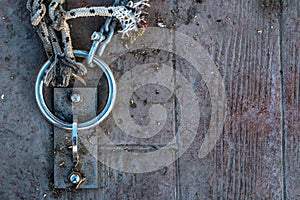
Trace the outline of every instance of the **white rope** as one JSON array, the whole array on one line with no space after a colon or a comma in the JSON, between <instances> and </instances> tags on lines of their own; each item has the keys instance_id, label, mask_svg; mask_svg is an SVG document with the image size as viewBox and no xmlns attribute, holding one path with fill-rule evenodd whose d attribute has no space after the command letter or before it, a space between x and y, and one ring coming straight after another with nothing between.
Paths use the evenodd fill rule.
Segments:
<instances>
[{"instance_id":1,"label":"white rope","mask_svg":"<svg viewBox=\"0 0 300 200\"><path fill-rule=\"evenodd\" d=\"M33 26L37 26L41 21L46 13L46 7L43 3L40 8L40 10L39 8L31 18L31 22Z\"/></svg>"},{"instance_id":2,"label":"white rope","mask_svg":"<svg viewBox=\"0 0 300 200\"><path fill-rule=\"evenodd\" d=\"M73 19L80 17L89 17L100 16L109 17L113 17L113 10L114 10L118 7L92 7L88 8L80 8L72 9L66 13L66 20Z\"/></svg>"}]
</instances>

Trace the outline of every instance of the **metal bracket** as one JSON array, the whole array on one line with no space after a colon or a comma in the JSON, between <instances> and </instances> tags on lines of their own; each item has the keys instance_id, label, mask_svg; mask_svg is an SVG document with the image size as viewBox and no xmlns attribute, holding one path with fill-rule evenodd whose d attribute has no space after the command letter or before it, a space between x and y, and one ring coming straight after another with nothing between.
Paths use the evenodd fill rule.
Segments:
<instances>
[{"instance_id":1,"label":"metal bracket","mask_svg":"<svg viewBox=\"0 0 300 200\"><path fill-rule=\"evenodd\" d=\"M72 122L75 115L78 121L78 122L90 120L97 114L97 88L54 88L54 112L61 120ZM71 176L78 172L74 172L74 149L72 149L72 131L66 130L56 127L54 127L54 147L55 151L54 162L54 187L58 189L63 189L73 187L75 184L70 181ZM98 142L97 134L95 128L90 129L82 130L78 130L78 140L76 144L78 147L78 154L79 162L75 168L79 169L85 179L79 188L98 188L98 166L97 162Z\"/></svg>"}]
</instances>

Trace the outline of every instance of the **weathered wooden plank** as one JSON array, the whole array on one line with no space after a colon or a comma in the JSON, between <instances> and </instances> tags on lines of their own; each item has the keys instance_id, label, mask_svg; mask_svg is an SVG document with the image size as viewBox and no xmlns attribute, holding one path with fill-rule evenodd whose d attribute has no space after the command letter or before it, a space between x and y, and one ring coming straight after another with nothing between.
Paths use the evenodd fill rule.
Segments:
<instances>
[{"instance_id":1,"label":"weathered wooden plank","mask_svg":"<svg viewBox=\"0 0 300 200\"><path fill-rule=\"evenodd\" d=\"M128 118L122 119L116 118L113 113L100 125L99 134L99 172L101 173L99 179L99 188L96 190L81 190L73 194L63 192L59 195L61 199L65 199L69 198L76 199L85 199L87 198L98 199L176 199L176 169L175 165L163 166L157 171L145 173L130 173L112 168L110 162L118 163L118 165L128 169L132 161L126 159L122 154L131 153L135 153L152 152L168 144L174 137L174 132L175 123L173 114L174 106L174 99L171 92L167 89L158 85L145 83L131 94L129 99L126 99L125 109L129 109L129 114ZM124 55L118 57L110 66L114 73L118 85L121 78L127 73L133 74L130 80L134 81L138 79L139 74L134 74L133 69L137 69L148 63L158 63L154 66L149 66L149 68L160 70L160 65L167 65L172 67L172 54L159 50L153 49L145 49L141 45L139 50L129 52ZM121 126L131 120L138 126L147 126L151 120L150 115L151 107L155 104L160 104L166 109L167 117L165 123L158 121L154 124L158 127L163 129L152 137L146 138L133 137L131 133L123 129ZM163 17L164 23L171 27L173 22L172 17L168 16L170 12L172 3L169 1L162 2L158 1L154 1L150 10L149 22L150 26L156 26L156 21L157 17ZM125 91L119 91L118 96L132 91L133 87L129 85ZM171 156L175 157L175 151L171 149L166 152ZM152 75L149 71L149 77L144 81L151 80ZM78 41L77 45L81 46L82 41ZM95 27L89 22L89 27ZM75 42L80 39L76 37ZM75 31L82 33L82 31L75 30ZM73 25L78 27L78 24ZM124 81L119 84L124 84ZM126 79L129 84L130 81Z\"/></svg>"},{"instance_id":2,"label":"weathered wooden plank","mask_svg":"<svg viewBox=\"0 0 300 200\"><path fill-rule=\"evenodd\" d=\"M283 80L285 109L285 126L286 134L284 139L286 143L283 147L285 155L285 162L286 194L287 199L295 199L299 198L300 191L300 187L299 176L300 178L299 163L299 126L299 70L300 64L299 60L300 56L300 44L299 40L300 34L300 28L299 24L300 18L300 2L287 0L283 3L283 11L281 25L282 23L281 38L282 36L281 42L282 48L281 48L283 75Z\"/></svg>"},{"instance_id":3,"label":"weathered wooden plank","mask_svg":"<svg viewBox=\"0 0 300 200\"><path fill-rule=\"evenodd\" d=\"M280 182L280 148L274 144L280 144L279 127L274 126L280 122L278 116L281 112L276 106L279 93L279 76L278 72L280 63L278 59L279 51L279 23L277 5L261 5L265 2L254 1L250 2L242 1L220 2L203 2L199 5L195 2L177 2L181 12L181 16L185 21L189 18L189 23L181 23L177 29L192 37L197 38L202 45L206 47L223 76L227 94L227 114L224 132L212 153L204 160L196 159L187 153L179 161L180 174L185 174L184 178L180 177L182 194L182 199L212 198L216 199L271 198L280 198L281 193ZM198 166L202 163L209 163L196 171L190 176L186 177L192 166ZM197 139L188 152L193 154L202 141ZM188 69L177 60L177 67L183 71ZM206 167L213 170L203 175L201 169ZM204 181L209 183L194 187L195 183L200 183ZM193 15L187 14L186 10L195 10ZM194 182L192 177L197 177ZM198 86L197 82L194 87ZM274 152L272 154L266 152Z\"/></svg>"}]
</instances>

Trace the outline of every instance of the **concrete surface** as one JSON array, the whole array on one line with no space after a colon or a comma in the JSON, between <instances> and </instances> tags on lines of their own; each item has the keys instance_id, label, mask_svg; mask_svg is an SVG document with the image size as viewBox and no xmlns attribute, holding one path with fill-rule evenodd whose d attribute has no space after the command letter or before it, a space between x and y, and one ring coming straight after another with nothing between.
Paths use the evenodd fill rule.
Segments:
<instances>
[{"instance_id":1,"label":"concrete surface","mask_svg":"<svg viewBox=\"0 0 300 200\"><path fill-rule=\"evenodd\" d=\"M300 25L300 2L292 0L257 0L253 1L233 0L210 1L206 0L159 0L151 1L149 26L155 26L158 18L166 24L166 28L177 30L193 38L205 48L223 76L227 98L227 112L223 133L212 152L204 158L198 158L198 153L210 120L210 103L208 90L201 77L185 59L162 51L143 50L126 54L110 66L118 80L135 65L158 61L172 66L182 74L191 83L196 95L204 110L201 116L198 133L188 150L174 163L156 171L145 173L130 173L112 169L103 163L99 163L98 189L73 191L53 190L53 128L42 116L35 103L34 88L36 76L41 66L46 60L41 44L31 25L24 1L18 0L3 0L0 7L0 71L0 139L0 199L162 199L300 199L300 172L299 119ZM178 105L175 98L168 98L170 91L160 86L147 85L138 90L132 97L136 105L128 105L136 123L142 125L147 122L147 116L150 105L157 102L166 107L167 121L161 132L152 138L146 139L135 138L127 135L118 128L117 124L111 115L99 128L99 137L105 133L116 146L101 146L98 154L108 160L112 148L124 152L129 151L150 151L166 144L174 137L180 120L178 111L182 105ZM90 35L102 25L103 19L77 19L72 22L73 41L75 48L88 50L90 43ZM93 0L79 2L71 0L67 3L68 8L103 4L110 5L111 1L98 2ZM120 157L120 166L126 162ZM145 98L152 100L144 103Z\"/></svg>"}]
</instances>

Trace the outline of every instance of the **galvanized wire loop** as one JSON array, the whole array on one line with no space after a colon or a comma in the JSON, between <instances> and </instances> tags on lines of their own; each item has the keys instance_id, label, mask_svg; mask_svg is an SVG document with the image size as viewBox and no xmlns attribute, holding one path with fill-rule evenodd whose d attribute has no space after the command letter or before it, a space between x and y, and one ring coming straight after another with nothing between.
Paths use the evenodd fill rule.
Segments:
<instances>
[{"instance_id":1,"label":"galvanized wire loop","mask_svg":"<svg viewBox=\"0 0 300 200\"><path fill-rule=\"evenodd\" d=\"M94 56L93 62L96 66L100 67L107 79L109 92L107 102L103 110L94 118L88 121L77 124L77 130L82 130L90 128L98 124L106 118L111 111L113 106L116 99L116 84L112 73L108 66L104 62L98 58ZM55 116L49 109L46 104L43 95L43 91L44 83L43 78L48 68L49 68L52 62L48 61L43 65L37 77L35 88L35 94L37 103L42 113L49 122L58 127L68 130L72 130L73 124L64 121ZM86 52L75 50L74 53L75 56L83 58L87 56Z\"/></svg>"},{"instance_id":2,"label":"galvanized wire loop","mask_svg":"<svg viewBox=\"0 0 300 200\"><path fill-rule=\"evenodd\" d=\"M73 161L76 165L77 164L79 160L78 147L78 132L77 128L78 124L77 120L74 120L72 126L72 151Z\"/></svg>"}]
</instances>

